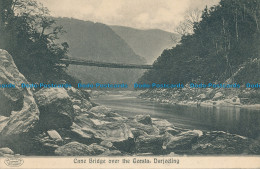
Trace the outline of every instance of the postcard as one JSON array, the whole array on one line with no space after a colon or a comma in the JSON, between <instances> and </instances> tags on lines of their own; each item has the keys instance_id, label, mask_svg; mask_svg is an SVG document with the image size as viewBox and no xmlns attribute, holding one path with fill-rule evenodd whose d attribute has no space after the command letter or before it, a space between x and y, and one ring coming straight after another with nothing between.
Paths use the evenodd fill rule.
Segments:
<instances>
[{"instance_id":1,"label":"postcard","mask_svg":"<svg viewBox=\"0 0 260 169\"><path fill-rule=\"evenodd\" d=\"M260 4L260 0L87 0L0 0L0 168L40 169L45 168L55 169L88 168L152 168L156 169L169 168L260 168Z\"/></svg>"}]
</instances>

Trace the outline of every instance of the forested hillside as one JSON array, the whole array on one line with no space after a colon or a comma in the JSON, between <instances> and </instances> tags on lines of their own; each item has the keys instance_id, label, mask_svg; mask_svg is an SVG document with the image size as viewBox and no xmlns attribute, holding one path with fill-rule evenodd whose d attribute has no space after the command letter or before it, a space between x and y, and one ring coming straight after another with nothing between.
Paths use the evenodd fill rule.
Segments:
<instances>
[{"instance_id":1,"label":"forested hillside","mask_svg":"<svg viewBox=\"0 0 260 169\"><path fill-rule=\"evenodd\" d=\"M68 42L69 48L68 54L70 58L77 58L87 60L100 61L104 62L119 63L145 64L145 59L137 55L122 38L118 35L108 26L104 24L87 21L83 21L75 19L65 18L56 18L57 24L62 26L66 32L61 36L60 41L64 41ZM91 67L70 65L68 68L68 72L73 76L86 83L135 83L142 74L142 70L113 69L109 68L105 68Z\"/></svg>"},{"instance_id":2,"label":"forested hillside","mask_svg":"<svg viewBox=\"0 0 260 169\"><path fill-rule=\"evenodd\" d=\"M234 82L259 82L260 76L260 68L259 64L260 54L260 30L259 26L260 14L260 0L221 0L219 4L210 8L206 7L202 13L202 19L193 25L194 33L182 36L180 44L173 48L168 50L164 50L160 57L154 62L153 66L161 69L150 70L146 72L139 82L152 83L150 82L165 83L174 83L178 82L187 83L192 81L199 82L224 82L228 79Z\"/></svg>"},{"instance_id":3,"label":"forested hillside","mask_svg":"<svg viewBox=\"0 0 260 169\"><path fill-rule=\"evenodd\" d=\"M171 49L180 39L180 35L173 33L167 32L162 30L156 29L143 30L120 26L109 26L123 39L124 39L135 52L136 53L146 59L148 63L153 63L160 55L164 49Z\"/></svg>"}]
</instances>

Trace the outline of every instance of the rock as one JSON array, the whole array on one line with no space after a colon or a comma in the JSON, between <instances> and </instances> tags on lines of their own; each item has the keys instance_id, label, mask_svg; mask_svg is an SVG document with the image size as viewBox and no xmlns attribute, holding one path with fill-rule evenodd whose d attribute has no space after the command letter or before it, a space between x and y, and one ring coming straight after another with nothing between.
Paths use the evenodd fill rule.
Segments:
<instances>
[{"instance_id":1,"label":"rock","mask_svg":"<svg viewBox=\"0 0 260 169\"><path fill-rule=\"evenodd\" d=\"M0 122L0 146L11 145L12 149L16 152L16 148L21 149L21 145L17 143L21 143L21 139L24 138L26 139L27 134L31 132L35 127L39 119L39 111L32 94L32 89L28 88L24 88L20 87L22 83L27 84L29 83L22 74L18 70L13 60L11 55L7 52L3 50L0 50L0 80L1 84L10 84L8 86L15 85L15 88L0 88L0 117L1 115ZM29 147L23 147L27 149Z\"/></svg>"},{"instance_id":2,"label":"rock","mask_svg":"<svg viewBox=\"0 0 260 169\"><path fill-rule=\"evenodd\" d=\"M127 120L127 117L123 117L122 116L118 117L105 117L104 120L110 122L120 121L119 122L121 121L122 122Z\"/></svg>"},{"instance_id":3,"label":"rock","mask_svg":"<svg viewBox=\"0 0 260 169\"><path fill-rule=\"evenodd\" d=\"M70 97L76 99L82 100L82 99L90 101L90 94L86 91L77 89L73 87L69 88L67 88L67 92Z\"/></svg>"},{"instance_id":4,"label":"rock","mask_svg":"<svg viewBox=\"0 0 260 169\"><path fill-rule=\"evenodd\" d=\"M79 115L82 114L82 109L77 105L73 105L73 107L75 115Z\"/></svg>"},{"instance_id":5,"label":"rock","mask_svg":"<svg viewBox=\"0 0 260 169\"><path fill-rule=\"evenodd\" d=\"M122 153L118 150L107 150L107 151L101 154L100 156L106 157L109 156L122 156Z\"/></svg>"},{"instance_id":6,"label":"rock","mask_svg":"<svg viewBox=\"0 0 260 169\"><path fill-rule=\"evenodd\" d=\"M161 136L148 135L146 136L139 136L136 140L136 152L139 153L154 153L152 154L157 155L162 154L163 150L163 144L164 138Z\"/></svg>"},{"instance_id":7,"label":"rock","mask_svg":"<svg viewBox=\"0 0 260 169\"><path fill-rule=\"evenodd\" d=\"M102 140L112 140L112 141L116 140L118 141L127 139L130 137L132 137L132 134L129 127L126 124L117 122L113 123L96 119L92 119L88 118L88 116L84 114L85 115L78 116L75 118L74 123L80 127L85 131L88 131L85 129L87 129L97 138L102 138Z\"/></svg>"},{"instance_id":8,"label":"rock","mask_svg":"<svg viewBox=\"0 0 260 169\"><path fill-rule=\"evenodd\" d=\"M111 112L107 112L105 116L108 117L122 117L117 113Z\"/></svg>"},{"instance_id":9,"label":"rock","mask_svg":"<svg viewBox=\"0 0 260 169\"><path fill-rule=\"evenodd\" d=\"M180 133L181 133L181 131L173 128L172 127L168 127L164 130L167 132L172 135L176 135Z\"/></svg>"},{"instance_id":10,"label":"rock","mask_svg":"<svg viewBox=\"0 0 260 169\"><path fill-rule=\"evenodd\" d=\"M203 132L200 130L192 130L192 132L197 134L199 138L200 137L203 136Z\"/></svg>"},{"instance_id":11,"label":"rock","mask_svg":"<svg viewBox=\"0 0 260 169\"><path fill-rule=\"evenodd\" d=\"M93 122L94 126L95 124L96 126L105 124L110 123L110 122L97 119L89 119Z\"/></svg>"},{"instance_id":12,"label":"rock","mask_svg":"<svg viewBox=\"0 0 260 169\"><path fill-rule=\"evenodd\" d=\"M240 100L241 99L236 96L231 99L234 104L241 104Z\"/></svg>"},{"instance_id":13,"label":"rock","mask_svg":"<svg viewBox=\"0 0 260 169\"><path fill-rule=\"evenodd\" d=\"M60 147L55 150L55 154L61 156L95 156L99 155L107 151L108 151L108 149L96 144L92 144L88 146L84 144L76 142L71 142L69 143L64 145Z\"/></svg>"},{"instance_id":14,"label":"rock","mask_svg":"<svg viewBox=\"0 0 260 169\"><path fill-rule=\"evenodd\" d=\"M41 154L39 155L46 155L44 156L49 155L54 155L54 151L58 148L60 147L56 144L48 143L44 143L42 146L44 150L44 153L43 151L39 153Z\"/></svg>"},{"instance_id":15,"label":"rock","mask_svg":"<svg viewBox=\"0 0 260 169\"><path fill-rule=\"evenodd\" d=\"M152 121L153 125L157 126L158 128L162 128L173 127L173 124L172 124L166 120L164 119L152 118Z\"/></svg>"},{"instance_id":16,"label":"rock","mask_svg":"<svg viewBox=\"0 0 260 169\"><path fill-rule=\"evenodd\" d=\"M69 128L72 124L74 116L74 111L72 103L70 98L67 92L64 88L44 88L35 93L35 95L36 101L38 105L40 112L40 114L39 129L43 130L64 128Z\"/></svg>"},{"instance_id":17,"label":"rock","mask_svg":"<svg viewBox=\"0 0 260 169\"><path fill-rule=\"evenodd\" d=\"M220 92L217 92L212 99L213 100L215 101L218 100L222 99L224 95Z\"/></svg>"},{"instance_id":18,"label":"rock","mask_svg":"<svg viewBox=\"0 0 260 169\"><path fill-rule=\"evenodd\" d=\"M112 142L115 147L120 150L123 151L129 152L132 151L133 146L134 142L133 138L134 138L129 126L128 126L124 123L118 122L114 122L116 123L109 123L98 126L97 127L97 132L96 132L94 137L97 138L101 138L99 139L104 140Z\"/></svg>"},{"instance_id":19,"label":"rock","mask_svg":"<svg viewBox=\"0 0 260 169\"><path fill-rule=\"evenodd\" d=\"M201 94L197 96L197 99L202 100L204 100L208 97L204 94Z\"/></svg>"},{"instance_id":20,"label":"rock","mask_svg":"<svg viewBox=\"0 0 260 169\"><path fill-rule=\"evenodd\" d=\"M71 131L73 135L73 137L75 137L76 138L82 142L87 143L99 142L102 140L98 139L95 139L94 136L95 132L96 132L93 127L89 126L86 126L82 127L76 124L76 123L73 123L72 127L71 125Z\"/></svg>"},{"instance_id":21,"label":"rock","mask_svg":"<svg viewBox=\"0 0 260 169\"><path fill-rule=\"evenodd\" d=\"M98 114L90 112L86 112L88 118L96 118L96 119L104 117L104 115L98 113Z\"/></svg>"},{"instance_id":22,"label":"rock","mask_svg":"<svg viewBox=\"0 0 260 169\"><path fill-rule=\"evenodd\" d=\"M135 117L136 121L143 124L148 125L152 125L152 120L150 116L151 115L138 115L136 116Z\"/></svg>"},{"instance_id":23,"label":"rock","mask_svg":"<svg viewBox=\"0 0 260 169\"><path fill-rule=\"evenodd\" d=\"M76 142L71 142L69 143L64 145L60 147L55 150L55 154L61 156L86 156L91 155L91 151L87 145Z\"/></svg>"},{"instance_id":24,"label":"rock","mask_svg":"<svg viewBox=\"0 0 260 169\"><path fill-rule=\"evenodd\" d=\"M72 131L77 137L81 139L81 142L86 143L96 142L107 141L111 142L116 147L120 150L125 151L129 151L132 145L131 146L129 145L133 143L133 135L129 126L123 122L119 121L109 122L97 119L90 119L87 114L86 114L75 117L72 127Z\"/></svg>"},{"instance_id":25,"label":"rock","mask_svg":"<svg viewBox=\"0 0 260 169\"><path fill-rule=\"evenodd\" d=\"M9 155L14 155L14 153L10 148L6 147L2 148L0 148L0 156Z\"/></svg>"},{"instance_id":26,"label":"rock","mask_svg":"<svg viewBox=\"0 0 260 169\"><path fill-rule=\"evenodd\" d=\"M135 134L135 136L138 136L139 134L144 135L142 134L155 135L159 135L160 133L160 131L156 126L152 125L145 125L141 123L139 123L135 121L130 120L126 122L131 128L131 132L132 130Z\"/></svg>"},{"instance_id":27,"label":"rock","mask_svg":"<svg viewBox=\"0 0 260 169\"><path fill-rule=\"evenodd\" d=\"M176 152L174 153L182 152L182 150L190 150L192 148L192 144L195 144L196 142L200 135L201 137L202 132L197 130L195 130L191 131L183 132L175 136L172 136L168 142L166 144L166 150L169 152Z\"/></svg>"},{"instance_id":28,"label":"rock","mask_svg":"<svg viewBox=\"0 0 260 169\"><path fill-rule=\"evenodd\" d=\"M153 125L157 127L160 131L160 135L161 134L165 133L166 129L170 127L174 127L173 124L172 124L166 120L164 119L152 118Z\"/></svg>"},{"instance_id":29,"label":"rock","mask_svg":"<svg viewBox=\"0 0 260 169\"><path fill-rule=\"evenodd\" d=\"M76 89L73 87L70 88L67 88L67 92L72 101L73 105L74 105L73 108L77 108L73 110L75 110L75 114L78 115L82 113L85 113L80 110L88 110L93 107L92 106L92 105L89 98L90 96L87 91ZM76 107L77 106L79 107Z\"/></svg>"},{"instance_id":30,"label":"rock","mask_svg":"<svg viewBox=\"0 0 260 169\"><path fill-rule=\"evenodd\" d=\"M88 111L95 113L100 113L105 114L111 112L111 109L104 106L97 106L92 108Z\"/></svg>"},{"instance_id":31,"label":"rock","mask_svg":"<svg viewBox=\"0 0 260 169\"><path fill-rule=\"evenodd\" d=\"M100 145L108 148L112 148L113 147L113 143L109 141L102 141L100 144Z\"/></svg>"},{"instance_id":32,"label":"rock","mask_svg":"<svg viewBox=\"0 0 260 169\"><path fill-rule=\"evenodd\" d=\"M216 90L209 88L207 88L206 91L206 98L209 98L210 99L214 97L216 93Z\"/></svg>"},{"instance_id":33,"label":"rock","mask_svg":"<svg viewBox=\"0 0 260 169\"><path fill-rule=\"evenodd\" d=\"M1 116L0 117L0 131L2 131L4 127L5 127L9 120L9 117Z\"/></svg>"},{"instance_id":34,"label":"rock","mask_svg":"<svg viewBox=\"0 0 260 169\"><path fill-rule=\"evenodd\" d=\"M158 135L160 134L160 130L155 126L144 125L140 123L134 123L130 126L133 127L134 127L134 129L142 131L149 135Z\"/></svg>"},{"instance_id":35,"label":"rock","mask_svg":"<svg viewBox=\"0 0 260 169\"><path fill-rule=\"evenodd\" d=\"M251 154L255 154L259 155L260 153L260 141L259 140L256 140L252 141L252 142L249 146L250 155Z\"/></svg>"},{"instance_id":36,"label":"rock","mask_svg":"<svg viewBox=\"0 0 260 169\"><path fill-rule=\"evenodd\" d=\"M136 138L140 136L147 136L148 135L145 131L134 128L131 128L131 132L133 133L134 138Z\"/></svg>"},{"instance_id":37,"label":"rock","mask_svg":"<svg viewBox=\"0 0 260 169\"><path fill-rule=\"evenodd\" d=\"M81 127L83 127L94 128L95 126L94 122L92 121L93 119L88 117L90 116L87 114L81 114L83 115L76 116L74 119L74 123ZM97 118L95 119L98 119L98 115Z\"/></svg>"},{"instance_id":38,"label":"rock","mask_svg":"<svg viewBox=\"0 0 260 169\"><path fill-rule=\"evenodd\" d=\"M59 133L55 130L50 130L46 132L48 133L48 134L51 139L59 141L62 141L62 139Z\"/></svg>"},{"instance_id":39,"label":"rock","mask_svg":"<svg viewBox=\"0 0 260 169\"><path fill-rule=\"evenodd\" d=\"M31 146L32 147L36 148L35 149L33 152L34 155L42 155L40 156L54 155L54 152L57 148L63 144L63 140L62 140L60 135L59 134L59 133L54 130L46 132L45 132L35 135L32 139L34 140ZM58 139L59 138L61 139Z\"/></svg>"},{"instance_id":40,"label":"rock","mask_svg":"<svg viewBox=\"0 0 260 169\"><path fill-rule=\"evenodd\" d=\"M102 146L95 143L88 146L88 147L91 153L91 155L99 155L107 151L108 151L108 149Z\"/></svg>"},{"instance_id":41,"label":"rock","mask_svg":"<svg viewBox=\"0 0 260 169\"><path fill-rule=\"evenodd\" d=\"M208 132L198 139L198 142L192 146L192 153L195 154L223 154L221 155L230 154L247 154L251 153L254 154L254 153L251 148L253 147L251 147L254 143L253 141L245 137L244 137L237 135L231 134L224 132L220 131L217 131L213 132ZM256 150L256 147L254 147L253 150ZM258 153L260 152L259 150Z\"/></svg>"}]
</instances>

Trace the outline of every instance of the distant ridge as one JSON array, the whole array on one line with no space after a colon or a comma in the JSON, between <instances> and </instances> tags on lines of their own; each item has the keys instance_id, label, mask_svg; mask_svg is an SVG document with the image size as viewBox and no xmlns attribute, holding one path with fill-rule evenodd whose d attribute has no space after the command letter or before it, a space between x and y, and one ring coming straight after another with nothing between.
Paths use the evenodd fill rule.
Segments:
<instances>
[{"instance_id":1,"label":"distant ridge","mask_svg":"<svg viewBox=\"0 0 260 169\"><path fill-rule=\"evenodd\" d=\"M164 49L170 48L174 47L181 37L177 34L165 31L158 29L150 29L144 30L133 28L122 26L111 25L110 27L123 39L127 42L129 46L133 49L135 53L145 58L149 64L153 63L156 59L156 58L160 56Z\"/></svg>"}]
</instances>

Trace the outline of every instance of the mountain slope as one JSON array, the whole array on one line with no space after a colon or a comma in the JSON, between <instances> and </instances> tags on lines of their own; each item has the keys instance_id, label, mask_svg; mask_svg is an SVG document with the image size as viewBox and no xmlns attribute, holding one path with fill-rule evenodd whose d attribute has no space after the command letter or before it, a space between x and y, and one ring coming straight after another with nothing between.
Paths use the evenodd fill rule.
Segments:
<instances>
[{"instance_id":1,"label":"mountain slope","mask_svg":"<svg viewBox=\"0 0 260 169\"><path fill-rule=\"evenodd\" d=\"M56 24L63 26L66 33L62 35L60 41L64 41L68 42L69 46L69 56L72 58L78 58L88 60L108 62L119 63L145 64L145 59L135 54L135 53L127 43L109 27L104 24L78 20L69 18L57 18ZM134 83L141 76L142 70L135 70L117 69L105 68L91 67L70 65L68 69L69 74L70 74L86 83Z\"/></svg>"},{"instance_id":2,"label":"mountain slope","mask_svg":"<svg viewBox=\"0 0 260 169\"><path fill-rule=\"evenodd\" d=\"M172 48L179 41L180 37L179 35L161 30L158 29L142 30L127 27L119 26L109 26L123 39L124 39L135 52L137 54L143 57L147 60L148 63L153 63L156 59L159 55L160 56L163 50L168 48Z\"/></svg>"}]
</instances>

